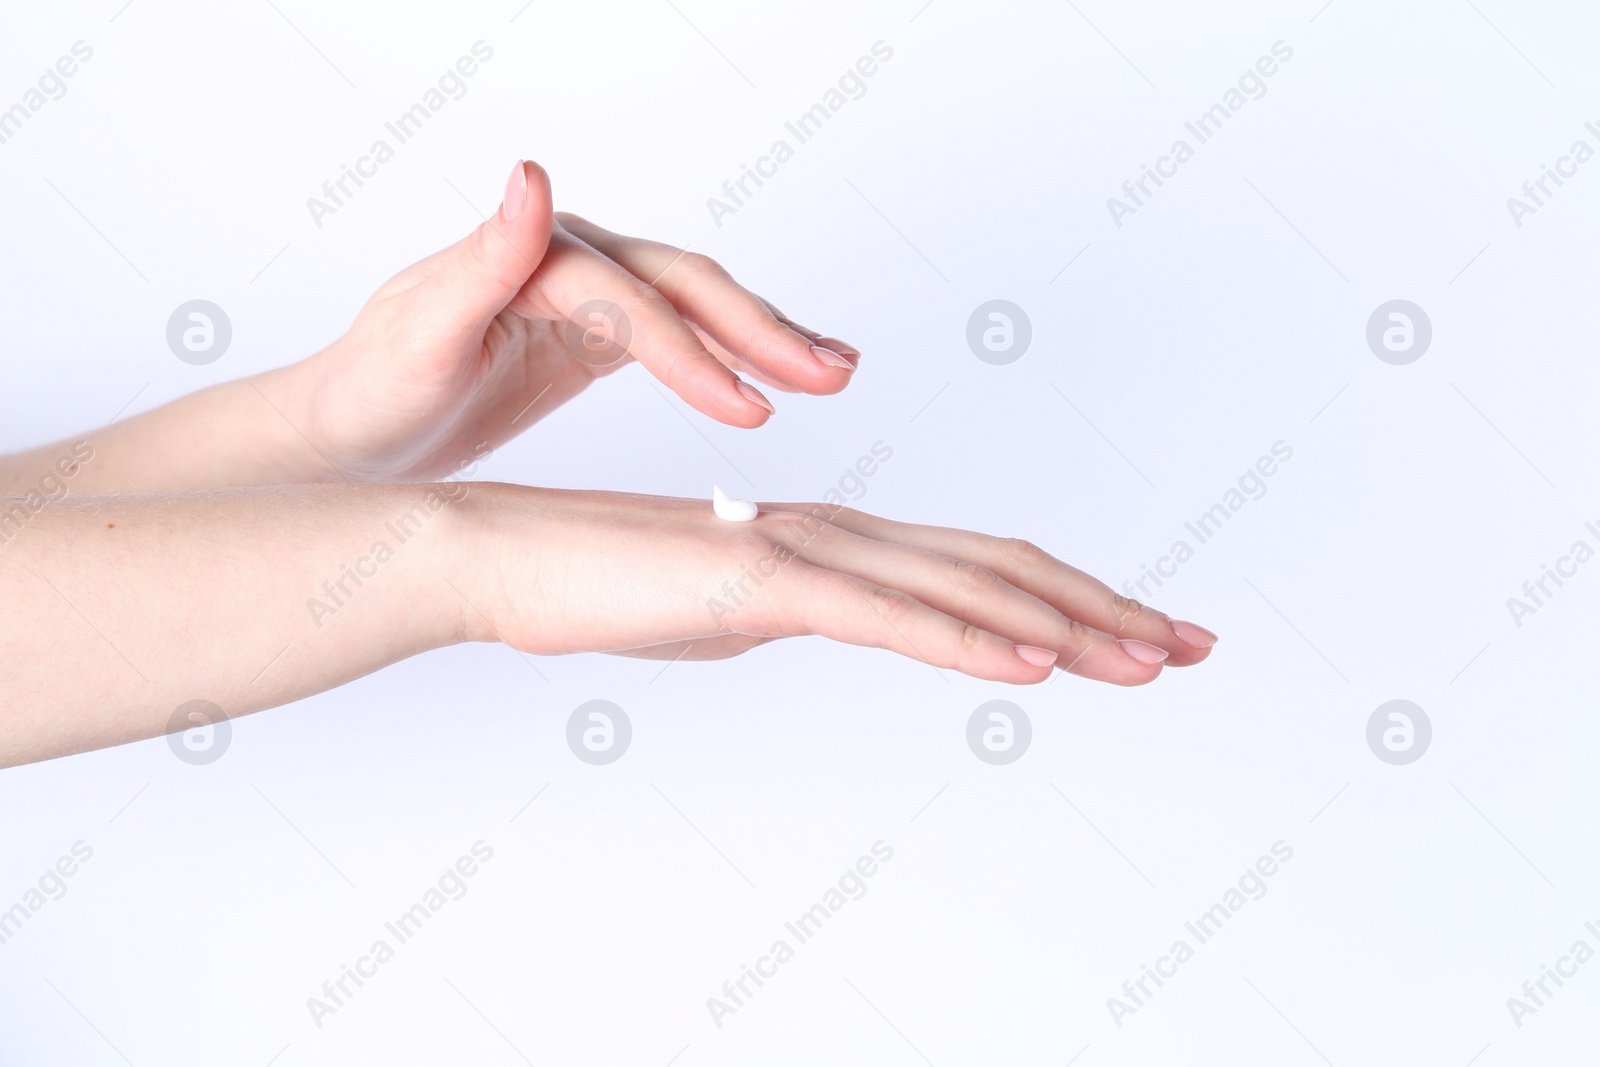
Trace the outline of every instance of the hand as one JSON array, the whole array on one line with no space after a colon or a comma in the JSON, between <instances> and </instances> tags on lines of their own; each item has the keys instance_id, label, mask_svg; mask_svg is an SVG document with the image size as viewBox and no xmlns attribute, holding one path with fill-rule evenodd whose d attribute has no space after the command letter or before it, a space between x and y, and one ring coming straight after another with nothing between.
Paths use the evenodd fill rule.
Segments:
<instances>
[{"instance_id":1,"label":"hand","mask_svg":"<svg viewBox=\"0 0 1600 1067\"><path fill-rule=\"evenodd\" d=\"M774 638L812 634L883 649L980 678L1019 684L1043 682L1056 668L1125 686L1157 678L1164 664L1186 666L1206 659L1216 636L1115 594L1109 587L1030 544L958 530L905 524L826 504L763 504L755 521L734 524L715 518L708 502L624 494L539 490L490 483L474 486L471 525L480 530L481 558L467 570L477 576L467 626L471 639L504 641L525 652L545 654L600 650L655 657L707 659L735 655Z\"/></svg>"},{"instance_id":2,"label":"hand","mask_svg":"<svg viewBox=\"0 0 1600 1067\"><path fill-rule=\"evenodd\" d=\"M512 437L632 357L692 406L722 423L753 429L774 412L768 399L738 377L740 371L780 390L830 395L846 387L860 357L855 348L798 325L740 285L709 258L654 242L616 235L574 215L553 214L548 176L536 163L520 163L513 169L500 210L466 238L403 271L376 291L345 336L295 369L291 396L277 399L338 474L353 480L425 479L450 474L480 453ZM620 337L607 317L586 314L576 325L568 317L595 300L617 306L626 317L630 337Z\"/></svg>"},{"instance_id":3,"label":"hand","mask_svg":"<svg viewBox=\"0 0 1600 1067\"><path fill-rule=\"evenodd\" d=\"M174 730L174 712L199 699L233 717L324 691L411 655L465 640L502 640L523 651L550 654L596 649L670 658L732 656L773 638L811 634L877 647L986 679L1014 683L1043 682L1055 668L1123 685L1149 682L1168 664L1187 665L1207 658L1214 635L1114 595L1109 588L1024 542L894 522L830 505L768 504L751 523L725 523L705 501L536 489L492 483L452 482L420 485L302 485L60 499L28 518L0 553L0 573L12 610L0 614L0 647L7 655L6 685L0 688L0 767Z\"/></svg>"}]
</instances>

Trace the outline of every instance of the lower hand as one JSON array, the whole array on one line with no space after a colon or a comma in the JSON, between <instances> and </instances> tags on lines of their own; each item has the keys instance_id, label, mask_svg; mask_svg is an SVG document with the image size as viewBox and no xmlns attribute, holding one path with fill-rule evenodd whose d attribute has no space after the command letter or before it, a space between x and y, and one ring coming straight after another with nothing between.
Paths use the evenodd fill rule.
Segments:
<instances>
[{"instance_id":1,"label":"lower hand","mask_svg":"<svg viewBox=\"0 0 1600 1067\"><path fill-rule=\"evenodd\" d=\"M609 493L558 491L483 483L474 487L472 522L483 546L467 629L475 640L503 640L524 652L548 654L598 650L668 658L715 658L735 655L775 638L814 634L853 644L884 648L918 660L988 680L1024 684L1046 680L1055 668L1114 684L1139 685L1157 678L1164 665L1186 666L1206 659L1215 635L1115 594L1109 587L1028 543L958 530L901 523L826 504L765 504L751 523L719 520L705 501Z\"/></svg>"}]
</instances>

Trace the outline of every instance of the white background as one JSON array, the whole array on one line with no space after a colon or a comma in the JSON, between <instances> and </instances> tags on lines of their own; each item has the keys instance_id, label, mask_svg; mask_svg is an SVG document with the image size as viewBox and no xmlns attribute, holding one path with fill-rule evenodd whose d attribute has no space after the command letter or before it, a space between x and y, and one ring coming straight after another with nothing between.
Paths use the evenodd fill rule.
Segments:
<instances>
[{"instance_id":1,"label":"white background","mask_svg":"<svg viewBox=\"0 0 1600 1067\"><path fill-rule=\"evenodd\" d=\"M594 656L528 662L500 646L446 649L296 705L240 720L222 760L190 767L160 739L0 774L0 909L81 839L95 855L0 952L0 1062L7 1064L980 1064L1495 1064L1568 1062L1593 1044L1600 964L1586 966L1518 1029L1505 1004L1600 919L1592 668L1600 562L1515 626L1505 602L1600 519L1592 361L1600 162L1590 163L1519 229L1505 203L1600 118L1596 15L1573 2L1062 3L488 3L328 8L295 0L0 7L0 106L10 106L78 39L95 55L0 153L5 247L0 259L0 447L21 448L308 354L339 334L376 284L492 212L514 159L537 158L552 174L558 208L711 254L791 314L866 353L845 396L791 399L755 434L709 424L629 367L492 457L483 478L700 496L712 482L773 499L818 497L879 440L894 450L859 505L892 516L1028 537L1114 584L1135 577L1280 439L1294 456L1152 600L1223 635L1210 662L1131 691L1066 677L1026 690L976 682L887 655L804 639L717 664L662 665ZM316 228L304 203L480 38L494 58L347 206ZM737 1014L714 1026L705 1003L879 839L895 858ZM305 1004L479 839L495 853L455 900L320 1029ZM1139 213L1113 224L1110 197L1281 39L1294 57ZM717 228L704 204L881 39L894 57L747 205ZM1137 1013L1115 1024L1106 1003L1280 839L1294 858ZM226 308L235 341L213 366L180 364L163 339L171 309L196 297ZM610 767L582 764L565 745L566 717L594 697L626 708L633 747ZM979 362L963 338L973 308L999 296L1031 316L1033 346L1008 367ZM964 740L972 709L1000 697L1027 709L1033 745L1009 767L980 763ZM1419 362L1386 365L1365 344L1367 316L1394 297L1425 308L1435 336ZM1391 767L1366 746L1368 715L1395 697L1423 706L1435 733L1423 759Z\"/></svg>"}]
</instances>

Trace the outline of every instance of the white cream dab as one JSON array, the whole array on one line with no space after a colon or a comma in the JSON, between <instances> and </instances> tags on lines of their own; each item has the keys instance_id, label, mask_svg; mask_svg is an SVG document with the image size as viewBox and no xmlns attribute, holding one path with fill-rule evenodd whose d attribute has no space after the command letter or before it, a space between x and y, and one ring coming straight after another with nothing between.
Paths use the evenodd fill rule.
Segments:
<instances>
[{"instance_id":1,"label":"white cream dab","mask_svg":"<svg viewBox=\"0 0 1600 1067\"><path fill-rule=\"evenodd\" d=\"M714 485L713 502L714 513L723 520L733 522L745 522L753 520L758 515L758 507L754 502L735 498L728 495L720 487Z\"/></svg>"}]
</instances>

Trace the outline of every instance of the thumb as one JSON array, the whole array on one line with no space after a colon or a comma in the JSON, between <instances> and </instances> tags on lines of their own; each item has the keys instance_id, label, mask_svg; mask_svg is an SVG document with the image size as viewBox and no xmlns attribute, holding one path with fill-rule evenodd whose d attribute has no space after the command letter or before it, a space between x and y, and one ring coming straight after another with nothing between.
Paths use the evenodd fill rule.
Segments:
<instances>
[{"instance_id":1,"label":"thumb","mask_svg":"<svg viewBox=\"0 0 1600 1067\"><path fill-rule=\"evenodd\" d=\"M538 163L520 160L511 172L499 210L453 248L429 283L457 318L458 324L469 330L481 330L504 309L532 275L546 253L553 223L552 197L548 175Z\"/></svg>"}]
</instances>

